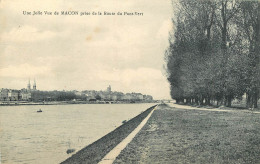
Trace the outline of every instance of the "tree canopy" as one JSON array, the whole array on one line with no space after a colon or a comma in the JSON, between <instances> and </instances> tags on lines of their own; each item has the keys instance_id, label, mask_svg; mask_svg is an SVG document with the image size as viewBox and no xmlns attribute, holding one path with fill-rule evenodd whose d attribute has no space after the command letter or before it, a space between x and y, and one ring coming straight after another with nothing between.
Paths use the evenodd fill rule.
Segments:
<instances>
[{"instance_id":1,"label":"tree canopy","mask_svg":"<svg viewBox=\"0 0 260 164\"><path fill-rule=\"evenodd\" d=\"M206 103L208 106L212 101L216 101L220 105L231 106L231 102L235 98L241 99L245 93L247 96L247 107L257 107L257 102L259 98L260 76L259 77L260 67L260 1L224 0L179 0L177 5L178 10L174 13L173 23L174 27L174 32L169 38L170 44L165 54L167 77L171 87L171 96L178 102L183 102L185 98L187 103L195 102L199 104Z\"/></svg>"}]
</instances>

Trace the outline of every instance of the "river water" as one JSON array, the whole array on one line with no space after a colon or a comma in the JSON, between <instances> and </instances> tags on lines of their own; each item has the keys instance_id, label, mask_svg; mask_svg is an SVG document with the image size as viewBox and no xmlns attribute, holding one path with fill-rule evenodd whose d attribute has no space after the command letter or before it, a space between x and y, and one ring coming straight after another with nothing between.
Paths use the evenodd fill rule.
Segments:
<instances>
[{"instance_id":1,"label":"river water","mask_svg":"<svg viewBox=\"0 0 260 164\"><path fill-rule=\"evenodd\" d=\"M92 143L121 125L123 120L129 120L155 104L148 103L150 104L84 104L62 105L48 105L42 106L38 105L24 106L0 106L0 161L4 164L14 163L23 164L53 164L59 163L71 156L66 153L67 149L75 149L77 151ZM44 112L37 113L40 108Z\"/></svg>"}]
</instances>

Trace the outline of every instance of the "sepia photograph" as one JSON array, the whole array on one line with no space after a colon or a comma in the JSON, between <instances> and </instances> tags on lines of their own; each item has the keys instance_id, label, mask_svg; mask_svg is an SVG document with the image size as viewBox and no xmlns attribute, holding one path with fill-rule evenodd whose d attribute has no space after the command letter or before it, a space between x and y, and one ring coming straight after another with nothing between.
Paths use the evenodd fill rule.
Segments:
<instances>
[{"instance_id":1,"label":"sepia photograph","mask_svg":"<svg viewBox=\"0 0 260 164\"><path fill-rule=\"evenodd\" d=\"M77 0L0 0L0 164L168 164L200 163L211 164L260 164L260 0L128 0L124 1L114 0Z\"/></svg>"}]
</instances>

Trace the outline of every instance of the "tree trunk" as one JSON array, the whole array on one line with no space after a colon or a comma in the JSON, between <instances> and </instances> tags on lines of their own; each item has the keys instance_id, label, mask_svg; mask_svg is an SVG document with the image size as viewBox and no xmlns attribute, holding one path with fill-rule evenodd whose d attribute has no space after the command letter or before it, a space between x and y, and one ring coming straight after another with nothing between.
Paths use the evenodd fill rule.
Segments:
<instances>
[{"instance_id":1,"label":"tree trunk","mask_svg":"<svg viewBox=\"0 0 260 164\"><path fill-rule=\"evenodd\" d=\"M224 96L223 103L224 101L224 106L227 106L227 96Z\"/></svg>"},{"instance_id":2,"label":"tree trunk","mask_svg":"<svg viewBox=\"0 0 260 164\"><path fill-rule=\"evenodd\" d=\"M258 107L257 102L258 104L258 96L257 91L254 95L253 100L254 100L253 104L254 108L257 108Z\"/></svg>"},{"instance_id":3,"label":"tree trunk","mask_svg":"<svg viewBox=\"0 0 260 164\"><path fill-rule=\"evenodd\" d=\"M211 100L210 96L207 98L208 100L207 99L208 103L207 105L211 105L210 99Z\"/></svg>"},{"instance_id":4,"label":"tree trunk","mask_svg":"<svg viewBox=\"0 0 260 164\"><path fill-rule=\"evenodd\" d=\"M195 102L198 106L199 103L198 98L195 98Z\"/></svg>"},{"instance_id":5,"label":"tree trunk","mask_svg":"<svg viewBox=\"0 0 260 164\"><path fill-rule=\"evenodd\" d=\"M231 107L232 100L231 96L228 96L227 99L227 107Z\"/></svg>"},{"instance_id":6,"label":"tree trunk","mask_svg":"<svg viewBox=\"0 0 260 164\"><path fill-rule=\"evenodd\" d=\"M247 99L246 102L247 100L246 107L248 108L252 108L252 95L250 91L248 94L247 92Z\"/></svg>"},{"instance_id":7,"label":"tree trunk","mask_svg":"<svg viewBox=\"0 0 260 164\"><path fill-rule=\"evenodd\" d=\"M250 94L246 93L246 108L249 108L249 95Z\"/></svg>"},{"instance_id":8,"label":"tree trunk","mask_svg":"<svg viewBox=\"0 0 260 164\"><path fill-rule=\"evenodd\" d=\"M187 98L186 100L186 104L191 104L191 98Z\"/></svg>"},{"instance_id":9,"label":"tree trunk","mask_svg":"<svg viewBox=\"0 0 260 164\"><path fill-rule=\"evenodd\" d=\"M179 99L176 99L176 103L179 104Z\"/></svg>"},{"instance_id":10,"label":"tree trunk","mask_svg":"<svg viewBox=\"0 0 260 164\"><path fill-rule=\"evenodd\" d=\"M206 97L205 100L205 105L210 105L210 97Z\"/></svg>"}]
</instances>

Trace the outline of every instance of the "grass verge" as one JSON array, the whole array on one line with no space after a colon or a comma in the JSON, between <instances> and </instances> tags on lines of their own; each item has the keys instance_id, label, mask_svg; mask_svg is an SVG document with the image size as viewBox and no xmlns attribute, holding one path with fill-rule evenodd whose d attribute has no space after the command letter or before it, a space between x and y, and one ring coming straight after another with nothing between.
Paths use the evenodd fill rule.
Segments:
<instances>
[{"instance_id":1,"label":"grass verge","mask_svg":"<svg viewBox=\"0 0 260 164\"><path fill-rule=\"evenodd\" d=\"M121 153L117 158L114 163L217 163L260 163L260 114L248 113L239 111L235 112L204 111L196 110L185 110L163 106L159 106L154 112L146 124L133 140Z\"/></svg>"}]
</instances>

